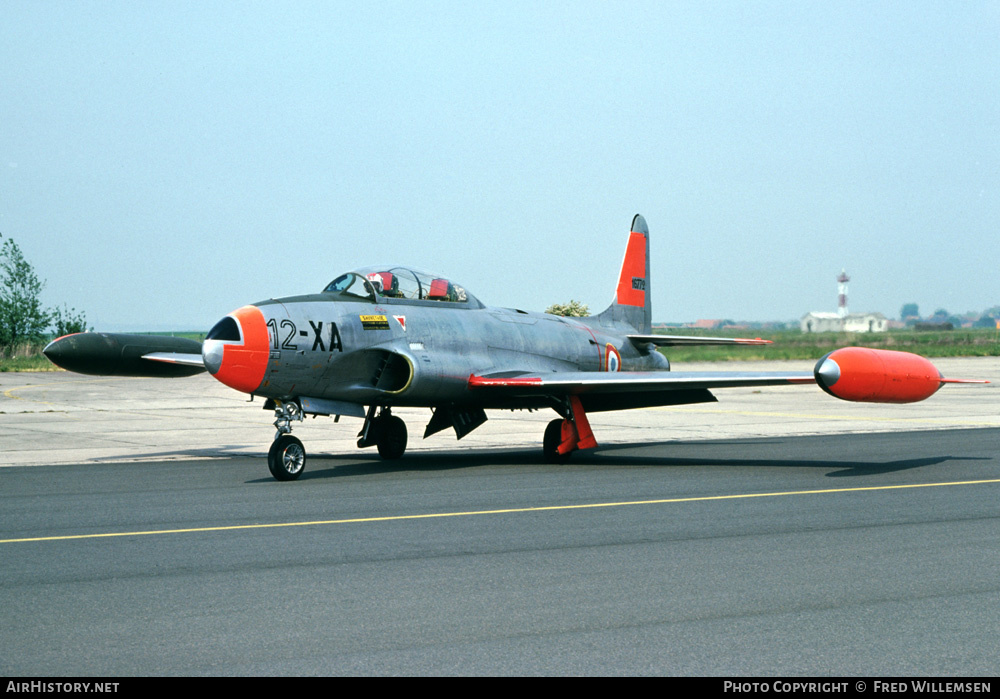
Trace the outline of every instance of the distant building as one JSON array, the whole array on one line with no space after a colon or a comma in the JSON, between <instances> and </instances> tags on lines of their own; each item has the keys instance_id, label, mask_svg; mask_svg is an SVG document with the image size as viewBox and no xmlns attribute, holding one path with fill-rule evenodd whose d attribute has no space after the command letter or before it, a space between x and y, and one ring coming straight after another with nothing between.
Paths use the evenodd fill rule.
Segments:
<instances>
[{"instance_id":1,"label":"distant building","mask_svg":"<svg viewBox=\"0 0 1000 699\"><path fill-rule=\"evenodd\" d=\"M837 277L838 287L838 309L837 313L827 312L811 312L802 317L800 324L801 332L884 332L888 330L889 322L882 313L849 313L847 307L847 283L851 280L844 269Z\"/></svg>"},{"instance_id":2,"label":"distant building","mask_svg":"<svg viewBox=\"0 0 1000 699\"><path fill-rule=\"evenodd\" d=\"M723 327L730 321L721 319L700 319L695 322L686 324L685 327L704 329L718 329Z\"/></svg>"},{"instance_id":3,"label":"distant building","mask_svg":"<svg viewBox=\"0 0 1000 699\"><path fill-rule=\"evenodd\" d=\"M834 312L811 312L801 318L800 327L802 332L887 332L889 324L888 319L881 313L851 313L844 315Z\"/></svg>"}]
</instances>

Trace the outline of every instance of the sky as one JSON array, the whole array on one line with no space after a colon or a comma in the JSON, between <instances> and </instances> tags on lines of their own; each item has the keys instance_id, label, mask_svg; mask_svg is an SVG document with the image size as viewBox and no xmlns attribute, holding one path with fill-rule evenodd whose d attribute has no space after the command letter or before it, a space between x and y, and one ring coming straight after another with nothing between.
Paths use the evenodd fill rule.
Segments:
<instances>
[{"instance_id":1,"label":"sky","mask_svg":"<svg viewBox=\"0 0 1000 699\"><path fill-rule=\"evenodd\" d=\"M1000 2L839 1L469 2L398 0L387 2L0 1L0 235L13 238L45 283L43 303L80 309L99 331L202 330L244 303L319 290L343 271L378 263L411 264L457 280L486 304L538 311L575 298L599 312L611 301L633 214L643 213L650 230L653 320L794 320L811 311L835 311L838 273L849 272L849 310L898 317L902 304L917 302L922 313L978 311L1000 303Z\"/></svg>"}]
</instances>

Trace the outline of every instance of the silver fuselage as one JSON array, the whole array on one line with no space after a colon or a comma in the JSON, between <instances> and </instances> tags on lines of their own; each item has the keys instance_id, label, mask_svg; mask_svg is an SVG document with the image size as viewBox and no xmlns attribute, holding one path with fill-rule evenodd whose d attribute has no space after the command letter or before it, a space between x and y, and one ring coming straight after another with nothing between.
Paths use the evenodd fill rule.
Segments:
<instances>
[{"instance_id":1,"label":"silver fuselage","mask_svg":"<svg viewBox=\"0 0 1000 699\"><path fill-rule=\"evenodd\" d=\"M469 386L469 376L502 375L506 372L627 371L666 369L670 365L652 348L636 349L626 338L629 327L605 327L594 319L581 319L484 306L474 299L462 304L387 298L372 302L344 300L324 293L270 300L254 304L262 312L268 328L269 351L266 371L256 394L281 400L305 396L365 404L416 406L463 403L488 406Z\"/></svg>"}]
</instances>

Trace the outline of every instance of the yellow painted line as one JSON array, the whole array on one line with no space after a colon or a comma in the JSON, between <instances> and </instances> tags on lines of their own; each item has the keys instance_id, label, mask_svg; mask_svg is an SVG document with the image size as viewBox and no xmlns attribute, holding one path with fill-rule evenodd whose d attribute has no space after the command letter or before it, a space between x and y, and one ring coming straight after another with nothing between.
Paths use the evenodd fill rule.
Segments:
<instances>
[{"instance_id":1,"label":"yellow painted line","mask_svg":"<svg viewBox=\"0 0 1000 699\"><path fill-rule=\"evenodd\" d=\"M47 384L36 384L32 385L25 385L9 389L3 392L5 397L14 400L28 400L32 402L36 402L48 405L51 405L49 403L35 399L27 399L20 396L14 395L14 392L26 389L49 386Z\"/></svg>"},{"instance_id":2,"label":"yellow painted line","mask_svg":"<svg viewBox=\"0 0 1000 699\"><path fill-rule=\"evenodd\" d=\"M281 523L270 523L160 530L122 532L9 539L0 540L0 544L45 541L58 541L138 536L265 529L327 525L372 523L471 516L545 512L632 506L717 501L803 495L895 490L1000 483L999 479L992 479L948 482L843 488L762 493L721 495L584 504L513 508L471 511L324 520Z\"/></svg>"}]
</instances>

